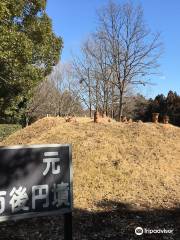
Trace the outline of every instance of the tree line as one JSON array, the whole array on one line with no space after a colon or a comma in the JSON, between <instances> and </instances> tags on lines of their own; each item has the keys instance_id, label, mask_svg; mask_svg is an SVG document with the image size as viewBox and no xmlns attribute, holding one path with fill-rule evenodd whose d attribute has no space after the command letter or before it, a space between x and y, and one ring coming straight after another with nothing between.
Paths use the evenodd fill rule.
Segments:
<instances>
[{"instance_id":1,"label":"tree line","mask_svg":"<svg viewBox=\"0 0 180 240\"><path fill-rule=\"evenodd\" d=\"M142 111L139 111L139 118L143 120L144 121L148 121L151 119L153 111L159 113L159 119L162 123L163 117L163 116L168 115L169 117L170 123L174 124L175 125L180 126L180 97L176 92L170 91L169 91L167 95L168 96L165 96L162 94L157 95L154 99L149 99L146 104L148 105L146 107L144 104L144 111L142 108Z\"/></svg>"},{"instance_id":2,"label":"tree line","mask_svg":"<svg viewBox=\"0 0 180 240\"><path fill-rule=\"evenodd\" d=\"M82 44L81 51L78 55L74 55L71 62L64 64L59 63L60 56L63 46L63 42L62 38L55 35L52 30L52 24L51 20L46 13L46 0L40 0L36 1L30 0L22 0L16 1L6 0L2 0L0 4L0 29L2 34L0 36L0 123L19 123L26 125L34 121L47 115L58 116L63 116L75 114L79 116L86 115L93 116L94 110L99 112L115 119L121 122L122 116L126 116L135 120L150 121L153 112L160 112L160 121L165 114L169 115L171 123L179 125L179 95L171 90L166 97L161 94L153 99L147 99L140 94L135 93L134 88L138 85L146 86L151 83L151 76L157 74L159 65L158 61L162 53L162 44L160 34L152 32L145 22L142 7L134 5L130 2L121 4L111 1L97 12L97 24L96 29Z\"/></svg>"}]
</instances>

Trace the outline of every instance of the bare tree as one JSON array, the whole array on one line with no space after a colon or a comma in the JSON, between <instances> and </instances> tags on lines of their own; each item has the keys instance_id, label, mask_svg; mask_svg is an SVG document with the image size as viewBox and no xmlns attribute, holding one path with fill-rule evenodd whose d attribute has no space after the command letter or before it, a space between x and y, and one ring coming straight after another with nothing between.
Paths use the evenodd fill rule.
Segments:
<instances>
[{"instance_id":1,"label":"bare tree","mask_svg":"<svg viewBox=\"0 0 180 240\"><path fill-rule=\"evenodd\" d=\"M78 57L74 58L74 67L81 84L81 97L85 104L89 108L91 117L92 108L98 111L104 112L104 113L108 114L109 108L110 91L111 85L111 81L110 81L112 73L108 63L107 65L108 58L105 44L101 39L94 34L92 34L83 44L81 49L82 51L82 56L80 60Z\"/></svg>"},{"instance_id":2,"label":"bare tree","mask_svg":"<svg viewBox=\"0 0 180 240\"><path fill-rule=\"evenodd\" d=\"M82 45L81 57L74 60L75 70L80 81L81 85L81 98L90 110L90 116L92 107L97 110L101 111L114 117L115 115L120 121L123 113L123 106L125 106L125 99L127 99L128 90L135 84L145 85L150 83L149 76L158 73L158 60L162 52L162 44L160 41L160 33L153 34L147 27L143 18L143 11L141 6L135 6L130 3L118 4L111 1L107 6L99 10L98 15L98 25L96 30ZM115 111L118 107L118 112Z\"/></svg>"},{"instance_id":3,"label":"bare tree","mask_svg":"<svg viewBox=\"0 0 180 240\"><path fill-rule=\"evenodd\" d=\"M109 64L108 61L108 53L106 47L106 43L99 37L100 33L96 34L92 34L90 41L87 41L84 45L84 47L90 59L91 57L93 64L92 66L91 64L93 78L95 82L95 87L94 85L95 92L96 106L96 110L100 110L104 113L108 114L109 106L110 92L112 73L112 69Z\"/></svg>"},{"instance_id":4,"label":"bare tree","mask_svg":"<svg viewBox=\"0 0 180 240\"><path fill-rule=\"evenodd\" d=\"M118 119L120 120L122 115L123 109L123 98L126 92L128 86L132 84L141 84L146 85L149 81L148 76L157 73L156 69L158 66L157 62L162 52L161 49L162 45L160 41L160 33L152 34L145 24L143 17L143 9L139 6L135 7L130 3L126 3L122 5L110 2L107 7L103 8L98 14L99 20L99 25L98 32L101 32L101 36L102 40L106 42L108 53L110 65L112 67L114 79L113 80L115 85L119 91L119 106Z\"/></svg>"},{"instance_id":5,"label":"bare tree","mask_svg":"<svg viewBox=\"0 0 180 240\"><path fill-rule=\"evenodd\" d=\"M26 115L27 113L26 121L26 125L28 125L29 120L34 118L36 119L41 118L47 115L48 114L55 116L57 115L58 103L58 99L60 99L61 95L60 93L52 82L47 79L46 79L38 85L34 91L33 97L32 98L30 102L28 103L27 110Z\"/></svg>"},{"instance_id":6,"label":"bare tree","mask_svg":"<svg viewBox=\"0 0 180 240\"><path fill-rule=\"evenodd\" d=\"M45 116L49 114L53 116L64 116L72 114L80 115L83 111L79 97L78 93L75 86L77 85L73 76L73 67L68 63L66 64L58 64L54 69L52 73L35 89L33 97L29 103L27 113L28 118L40 118Z\"/></svg>"},{"instance_id":7,"label":"bare tree","mask_svg":"<svg viewBox=\"0 0 180 240\"><path fill-rule=\"evenodd\" d=\"M84 104L89 110L89 116L92 117L92 113L94 101L93 96L93 83L92 66L92 62L90 57L89 56L85 46L82 46L81 50L82 54L82 56L81 58L77 57L77 56L73 58L73 64L74 70L76 77L79 81L79 96L81 100Z\"/></svg>"}]
</instances>

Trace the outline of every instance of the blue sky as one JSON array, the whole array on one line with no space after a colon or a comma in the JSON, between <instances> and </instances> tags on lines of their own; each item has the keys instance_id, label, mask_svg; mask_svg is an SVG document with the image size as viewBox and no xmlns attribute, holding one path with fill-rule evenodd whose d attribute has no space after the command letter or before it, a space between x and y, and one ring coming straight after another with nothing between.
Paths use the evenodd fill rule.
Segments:
<instances>
[{"instance_id":1,"label":"blue sky","mask_svg":"<svg viewBox=\"0 0 180 240\"><path fill-rule=\"evenodd\" d=\"M160 31L162 35L161 38L164 44L165 51L160 60L161 67L160 68L161 76L157 76L151 80L157 85L145 87L142 91L146 97L153 97L159 93L163 93L166 95L170 89L180 94L180 0L133 0L132 3L141 3L144 10L144 19L153 32ZM47 5L47 14L51 17L53 24L53 29L57 35L62 37L64 41L64 48L61 57L61 62L65 62L71 60L72 53L78 53L81 43L85 40L89 33L93 31L96 27L96 10L107 3L109 0L48 0ZM123 2L120 0L116 0L116 2Z\"/></svg>"}]
</instances>

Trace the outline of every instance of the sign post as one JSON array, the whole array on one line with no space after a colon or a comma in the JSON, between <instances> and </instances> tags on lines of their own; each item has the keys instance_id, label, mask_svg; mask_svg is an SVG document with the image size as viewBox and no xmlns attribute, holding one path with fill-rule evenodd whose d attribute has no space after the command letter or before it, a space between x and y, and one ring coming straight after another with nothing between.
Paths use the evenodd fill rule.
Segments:
<instances>
[{"instance_id":1,"label":"sign post","mask_svg":"<svg viewBox=\"0 0 180 240\"><path fill-rule=\"evenodd\" d=\"M50 144L48 145L35 145L23 146L1 147L0 150L0 221L15 220L34 217L64 214L64 240L72 240L72 156L71 145Z\"/></svg>"},{"instance_id":2,"label":"sign post","mask_svg":"<svg viewBox=\"0 0 180 240\"><path fill-rule=\"evenodd\" d=\"M72 212L68 213L65 213L64 216L64 240L72 240Z\"/></svg>"}]
</instances>

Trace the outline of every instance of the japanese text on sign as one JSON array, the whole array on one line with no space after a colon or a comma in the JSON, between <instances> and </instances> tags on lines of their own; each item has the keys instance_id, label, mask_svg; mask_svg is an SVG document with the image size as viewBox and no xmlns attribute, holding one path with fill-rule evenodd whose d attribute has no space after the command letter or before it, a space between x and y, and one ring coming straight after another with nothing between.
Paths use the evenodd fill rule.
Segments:
<instances>
[{"instance_id":1,"label":"japanese text on sign","mask_svg":"<svg viewBox=\"0 0 180 240\"><path fill-rule=\"evenodd\" d=\"M12 181L10 185L4 184L5 185L0 184L0 221L2 216L25 213L34 212L42 212L53 211L64 208L71 209L71 181L70 164L69 153L69 147L68 149L62 145L62 154L61 149L56 146L53 150L49 145L47 147L43 147L39 149L33 147L30 152L31 156L30 160L26 162L24 158L28 158L26 151L22 151L22 149L10 149L11 156L21 156L20 161L21 159L24 167L21 172L23 172L25 168L24 164L27 164L27 169L30 165L33 170L34 170L31 178L31 173L28 173L25 180L20 178L24 174L19 174L19 167L18 163L16 166L17 159L11 160L14 161L14 170L13 174L20 175L20 176L16 177L17 181ZM0 149L0 157L6 159L0 163L0 167L7 168L6 164L9 152L8 153L8 149ZM30 182L34 183L31 186ZM40 181L36 182L38 178ZM0 170L0 176L2 174ZM29 148L28 153L29 155Z\"/></svg>"}]
</instances>

